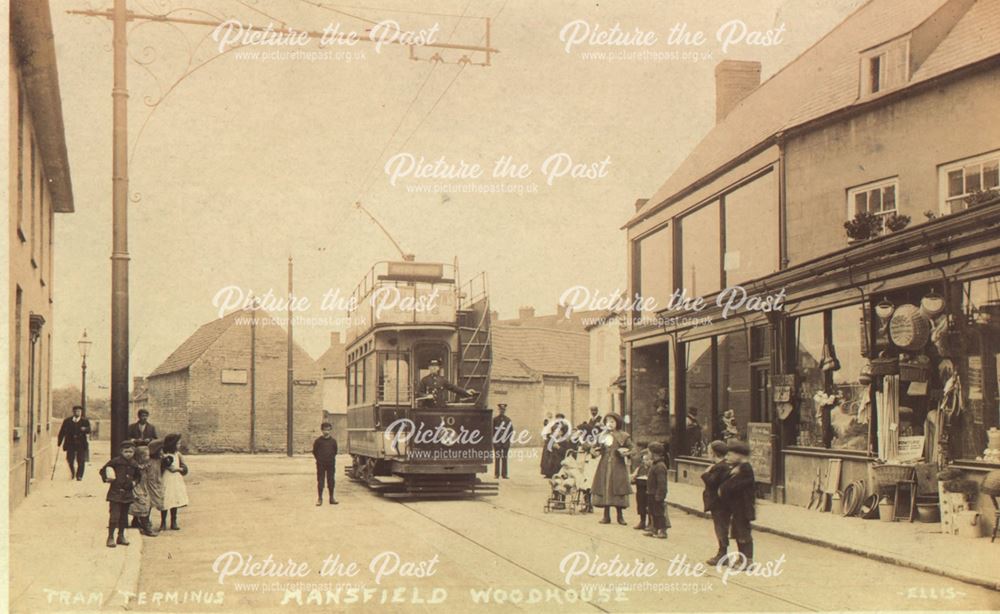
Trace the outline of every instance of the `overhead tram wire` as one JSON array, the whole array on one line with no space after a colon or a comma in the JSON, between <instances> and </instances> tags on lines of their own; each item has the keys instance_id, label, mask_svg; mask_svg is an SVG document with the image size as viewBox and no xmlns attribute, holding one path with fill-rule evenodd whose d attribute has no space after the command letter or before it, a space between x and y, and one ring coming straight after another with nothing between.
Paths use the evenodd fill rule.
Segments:
<instances>
[{"instance_id":1,"label":"overhead tram wire","mask_svg":"<svg viewBox=\"0 0 1000 614\"><path fill-rule=\"evenodd\" d=\"M360 192L352 204L369 217L390 241L402 257L406 258L408 255L380 221L362 204L361 200L377 177L376 171L385 153L399 132L418 99L431 79L437 66L436 62L431 67L423 81L401 116L389 138L388 138L363 177ZM402 145L405 146L451 87L464 67L462 65L440 96L436 99L431 108L424 116L406 139ZM472 1L468 0L462 13L449 34L448 41L454 36ZM338 13L344 13L327 5L309 0L298 1ZM357 16L350 15L356 18L363 19Z\"/></svg>"}]
</instances>

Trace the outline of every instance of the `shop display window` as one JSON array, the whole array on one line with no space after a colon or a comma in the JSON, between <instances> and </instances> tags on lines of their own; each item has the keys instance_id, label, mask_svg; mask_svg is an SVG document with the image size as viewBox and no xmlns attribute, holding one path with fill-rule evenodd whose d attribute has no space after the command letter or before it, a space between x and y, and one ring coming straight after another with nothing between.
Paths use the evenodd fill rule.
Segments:
<instances>
[{"instance_id":1,"label":"shop display window","mask_svg":"<svg viewBox=\"0 0 1000 614\"><path fill-rule=\"evenodd\" d=\"M728 439L734 437L745 440L748 422L752 421L751 408L751 384L750 359L747 346L747 335L745 330L718 337L719 422L717 431L720 438ZM756 340L758 335L752 335Z\"/></svg>"},{"instance_id":2,"label":"shop display window","mask_svg":"<svg viewBox=\"0 0 1000 614\"><path fill-rule=\"evenodd\" d=\"M711 419L714 402L714 389L712 373L713 363L713 343L711 338L687 342L684 346L685 360L685 397L687 416L685 428L687 448L686 454L696 456L703 456L706 448L711 439Z\"/></svg>"},{"instance_id":3,"label":"shop display window","mask_svg":"<svg viewBox=\"0 0 1000 614\"><path fill-rule=\"evenodd\" d=\"M823 354L824 338L824 313L818 313L796 318L793 324L795 343L795 366L799 381L799 386L797 398L799 419L799 432L796 443L801 446L810 447L824 447L825 436L820 408L814 398L817 393L825 390L825 377L820 368L820 361Z\"/></svg>"},{"instance_id":4,"label":"shop display window","mask_svg":"<svg viewBox=\"0 0 1000 614\"><path fill-rule=\"evenodd\" d=\"M957 366L963 389L963 402L959 412L953 418L951 442L953 455L958 458L980 460L1000 464L1000 448L990 448L989 429L1000 427L1000 400L998 396L998 360L1000 356L1000 275L962 283L961 298L961 319L964 329L960 351L956 352Z\"/></svg>"},{"instance_id":5,"label":"shop display window","mask_svg":"<svg viewBox=\"0 0 1000 614\"><path fill-rule=\"evenodd\" d=\"M632 432L641 435L645 442L655 440L662 441L669 440L671 433L671 419L675 413L674 406L672 374L670 362L671 348L670 343L665 342L651 345L633 348L631 354L631 420Z\"/></svg>"},{"instance_id":6,"label":"shop display window","mask_svg":"<svg viewBox=\"0 0 1000 614\"><path fill-rule=\"evenodd\" d=\"M830 448L867 451L868 443L870 408L870 388L858 382L860 375L867 360L863 353L862 327L860 323L864 313L859 305L831 310L830 314L831 324L831 342L841 368L832 371L832 386L842 400L839 404L830 410Z\"/></svg>"}]
</instances>

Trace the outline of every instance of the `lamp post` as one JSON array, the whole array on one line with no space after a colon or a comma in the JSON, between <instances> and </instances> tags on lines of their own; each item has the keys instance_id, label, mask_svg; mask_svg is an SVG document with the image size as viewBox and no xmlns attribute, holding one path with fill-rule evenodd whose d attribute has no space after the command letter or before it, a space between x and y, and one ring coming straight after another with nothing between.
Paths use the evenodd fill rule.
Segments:
<instances>
[{"instance_id":1,"label":"lamp post","mask_svg":"<svg viewBox=\"0 0 1000 614\"><path fill-rule=\"evenodd\" d=\"M85 414L86 411L86 368L87 370L86 360L92 342L89 339L85 328L82 338L78 342L78 346L82 360L81 369L81 406Z\"/></svg>"}]
</instances>

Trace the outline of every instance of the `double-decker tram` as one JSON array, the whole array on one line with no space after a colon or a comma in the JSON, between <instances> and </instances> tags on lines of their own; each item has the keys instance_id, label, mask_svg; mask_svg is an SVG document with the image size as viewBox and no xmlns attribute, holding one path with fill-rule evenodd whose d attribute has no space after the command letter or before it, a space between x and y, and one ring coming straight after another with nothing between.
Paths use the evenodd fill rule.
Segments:
<instances>
[{"instance_id":1,"label":"double-decker tram","mask_svg":"<svg viewBox=\"0 0 1000 614\"><path fill-rule=\"evenodd\" d=\"M348 450L353 463L345 469L349 477L389 497L451 497L497 493L497 484L485 482L476 475L487 470L492 454L492 413L487 404L491 355L490 315L486 278L483 272L460 287L455 265L408 261L376 263L356 288L352 296L346 349Z\"/></svg>"}]
</instances>

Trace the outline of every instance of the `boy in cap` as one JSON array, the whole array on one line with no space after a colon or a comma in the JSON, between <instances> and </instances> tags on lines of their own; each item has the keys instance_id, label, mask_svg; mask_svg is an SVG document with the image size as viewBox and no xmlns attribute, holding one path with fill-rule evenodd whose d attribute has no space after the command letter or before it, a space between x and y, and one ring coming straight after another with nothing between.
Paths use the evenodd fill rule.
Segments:
<instances>
[{"instance_id":1,"label":"boy in cap","mask_svg":"<svg viewBox=\"0 0 1000 614\"><path fill-rule=\"evenodd\" d=\"M748 445L742 441L732 440L727 445L726 461L731 468L719 488L719 494L722 504L731 516L731 537L736 540L741 557L736 557L736 568L743 569L750 565L753 559L753 544L751 532L751 523L755 518L755 481L753 469L749 462L750 450Z\"/></svg>"},{"instance_id":2,"label":"boy in cap","mask_svg":"<svg viewBox=\"0 0 1000 614\"><path fill-rule=\"evenodd\" d=\"M718 545L718 550L716 555L706 561L708 565L715 565L727 554L729 543L730 515L726 508L722 505L719 496L719 488L730 472L732 468L725 460L728 450L727 444L720 440L715 440L708 446L713 459L713 465L700 476L705 485L703 495L704 511L711 513Z\"/></svg>"},{"instance_id":3,"label":"boy in cap","mask_svg":"<svg viewBox=\"0 0 1000 614\"><path fill-rule=\"evenodd\" d=\"M135 499L133 490L140 478L139 468L133 460L135 446L130 440L121 444L119 455L109 460L99 471L102 481L110 484L106 499L109 503L109 517L107 547L113 548L118 544L126 546L130 544L125 536L125 530L128 525L128 516L129 506ZM116 528L118 532L117 543L114 536Z\"/></svg>"},{"instance_id":4,"label":"boy in cap","mask_svg":"<svg viewBox=\"0 0 1000 614\"><path fill-rule=\"evenodd\" d=\"M338 445L336 439L332 437L332 425L324 421L321 425L321 436L314 441L312 452L316 462L317 482L317 488L318 496L316 505L321 507L323 500L324 482L329 490L329 504L339 504L334 495L336 466L336 456L338 452Z\"/></svg>"},{"instance_id":5,"label":"boy in cap","mask_svg":"<svg viewBox=\"0 0 1000 614\"><path fill-rule=\"evenodd\" d=\"M665 446L659 442L651 442L647 448L652 456L652 463L647 478L646 495L649 515L651 520L651 524L645 535L663 539L667 539L667 529L670 525L666 515L667 477L667 469L665 459Z\"/></svg>"}]
</instances>

